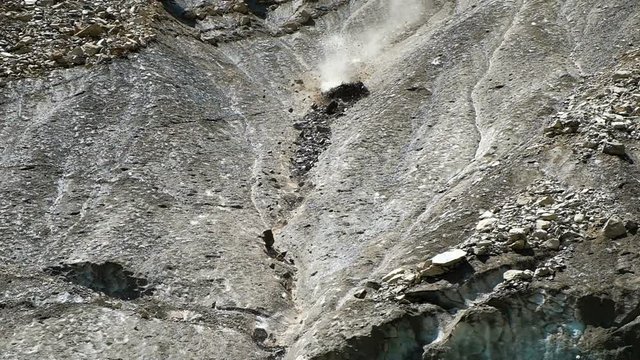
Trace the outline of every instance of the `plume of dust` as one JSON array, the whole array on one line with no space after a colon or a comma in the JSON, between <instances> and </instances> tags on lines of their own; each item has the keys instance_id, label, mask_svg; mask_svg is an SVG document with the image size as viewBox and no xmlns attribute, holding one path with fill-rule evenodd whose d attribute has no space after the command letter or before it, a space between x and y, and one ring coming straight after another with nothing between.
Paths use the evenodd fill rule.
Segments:
<instances>
[{"instance_id":1,"label":"plume of dust","mask_svg":"<svg viewBox=\"0 0 640 360\"><path fill-rule=\"evenodd\" d=\"M416 23L422 16L424 8L424 0L378 0L373 4L365 6L359 10L364 15L371 14L377 18L360 19L362 28L356 27L350 30L350 34L344 32L332 35L323 40L324 57L319 66L321 85L321 90L326 91L341 84L356 81L360 70L379 56L387 46L391 44L397 34L408 26Z\"/></svg>"}]
</instances>

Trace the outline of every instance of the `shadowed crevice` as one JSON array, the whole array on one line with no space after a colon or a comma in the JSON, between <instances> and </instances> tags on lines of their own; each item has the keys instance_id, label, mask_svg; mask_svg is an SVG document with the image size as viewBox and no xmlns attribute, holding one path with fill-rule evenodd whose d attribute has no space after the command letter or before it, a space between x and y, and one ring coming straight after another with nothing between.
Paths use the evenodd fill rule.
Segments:
<instances>
[{"instance_id":1,"label":"shadowed crevice","mask_svg":"<svg viewBox=\"0 0 640 360\"><path fill-rule=\"evenodd\" d=\"M83 262L81 263L65 264L47 268L45 272L54 276L62 276L66 281L86 287L96 291L101 292L108 296L125 300L132 300L143 296L152 294L153 289L149 287L147 279L134 277L132 272L126 270L119 264L112 262L106 262L102 264L97 264L89 262Z\"/></svg>"}]
</instances>

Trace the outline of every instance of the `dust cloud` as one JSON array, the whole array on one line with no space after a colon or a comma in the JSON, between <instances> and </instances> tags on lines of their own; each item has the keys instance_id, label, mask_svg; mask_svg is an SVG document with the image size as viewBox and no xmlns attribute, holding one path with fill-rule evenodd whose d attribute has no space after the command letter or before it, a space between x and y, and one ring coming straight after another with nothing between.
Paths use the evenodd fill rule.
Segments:
<instances>
[{"instance_id":1,"label":"dust cloud","mask_svg":"<svg viewBox=\"0 0 640 360\"><path fill-rule=\"evenodd\" d=\"M341 84L356 81L361 70L380 56L383 52L403 30L419 21L423 15L424 6L424 0L377 0L368 2L353 13L350 20L356 24L348 29L343 29L340 33L334 34L324 39L323 44L324 57L319 66L321 85L321 90L326 91Z\"/></svg>"}]
</instances>

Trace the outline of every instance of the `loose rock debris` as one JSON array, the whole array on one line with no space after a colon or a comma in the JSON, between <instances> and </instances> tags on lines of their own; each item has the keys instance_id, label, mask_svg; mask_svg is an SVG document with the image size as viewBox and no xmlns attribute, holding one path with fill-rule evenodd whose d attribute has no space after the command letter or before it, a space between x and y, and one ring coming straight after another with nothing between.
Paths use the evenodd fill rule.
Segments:
<instances>
[{"instance_id":1,"label":"loose rock debris","mask_svg":"<svg viewBox=\"0 0 640 360\"><path fill-rule=\"evenodd\" d=\"M326 104L314 104L310 112L305 115L302 119L294 124L294 129L301 131L295 143L298 147L294 155L291 159L292 173L293 176L299 178L305 175L314 165L317 162L320 155L331 143L331 125L334 120L342 116L345 110L356 102L370 94L366 86L361 82L355 82L355 83L343 84L322 94Z\"/></svg>"}]
</instances>

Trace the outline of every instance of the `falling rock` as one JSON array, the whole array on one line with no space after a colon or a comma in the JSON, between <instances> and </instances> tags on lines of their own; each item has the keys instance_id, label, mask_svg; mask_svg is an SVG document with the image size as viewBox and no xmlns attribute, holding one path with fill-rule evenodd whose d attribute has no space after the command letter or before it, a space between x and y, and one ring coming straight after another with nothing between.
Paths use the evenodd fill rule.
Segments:
<instances>
[{"instance_id":1,"label":"falling rock","mask_svg":"<svg viewBox=\"0 0 640 360\"><path fill-rule=\"evenodd\" d=\"M585 222L584 221L585 219L585 215L581 213L579 213L574 215L574 222L579 223Z\"/></svg>"},{"instance_id":2,"label":"falling rock","mask_svg":"<svg viewBox=\"0 0 640 360\"><path fill-rule=\"evenodd\" d=\"M482 220L477 224L476 229L477 231L482 232L487 232L491 231L494 227L498 220L496 218L490 217L492 218L487 218Z\"/></svg>"},{"instance_id":3,"label":"falling rock","mask_svg":"<svg viewBox=\"0 0 640 360\"><path fill-rule=\"evenodd\" d=\"M620 156L624 156L626 154L626 150L624 144L614 141L606 141L604 144L603 149L603 153L610 155Z\"/></svg>"},{"instance_id":4,"label":"falling rock","mask_svg":"<svg viewBox=\"0 0 640 360\"><path fill-rule=\"evenodd\" d=\"M603 235L608 238L615 239L626 235L626 229L623 222L619 217L614 215L615 216L610 217L608 221L605 224L603 228Z\"/></svg>"},{"instance_id":5,"label":"falling rock","mask_svg":"<svg viewBox=\"0 0 640 360\"><path fill-rule=\"evenodd\" d=\"M254 329L252 336L253 340L259 343L263 343L264 342L268 339L269 335L266 329L258 327Z\"/></svg>"},{"instance_id":6,"label":"falling rock","mask_svg":"<svg viewBox=\"0 0 640 360\"><path fill-rule=\"evenodd\" d=\"M432 264L435 266L445 267L449 267L465 260L466 256L467 255L465 251L458 249L453 249L446 252L439 254L432 258Z\"/></svg>"}]
</instances>

